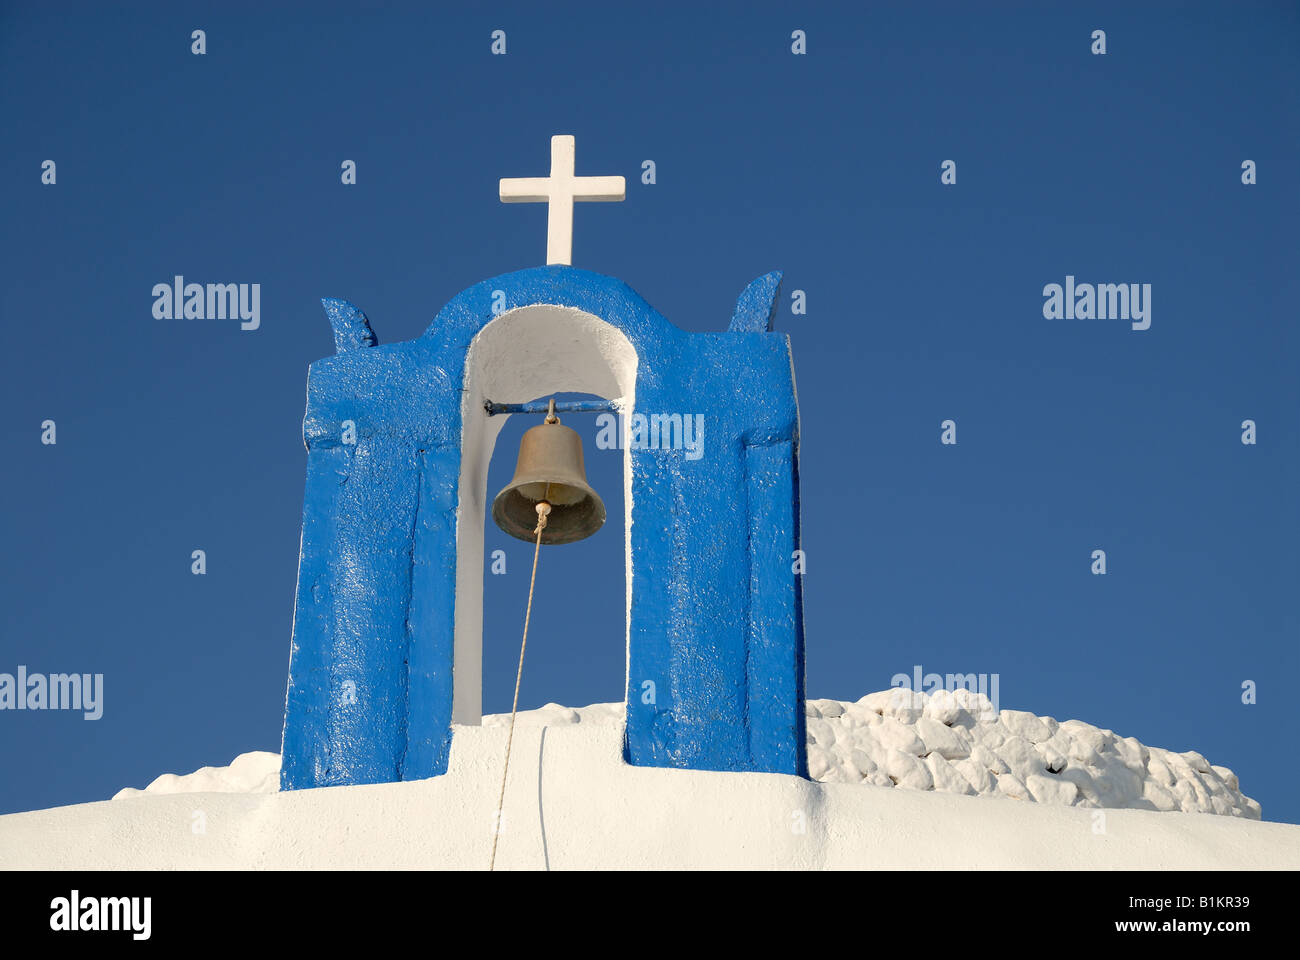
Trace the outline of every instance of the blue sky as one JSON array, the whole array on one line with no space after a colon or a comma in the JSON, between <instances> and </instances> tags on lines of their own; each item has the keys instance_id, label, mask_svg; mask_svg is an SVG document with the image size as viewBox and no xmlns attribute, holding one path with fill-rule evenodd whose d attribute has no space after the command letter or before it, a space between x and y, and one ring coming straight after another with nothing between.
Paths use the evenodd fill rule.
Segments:
<instances>
[{"instance_id":1,"label":"blue sky","mask_svg":"<svg viewBox=\"0 0 1300 960\"><path fill-rule=\"evenodd\" d=\"M334 351L320 296L346 297L367 312L382 343L417 337L444 302L477 280L544 261L545 207L499 204L497 177L545 175L552 133L577 136L577 173L627 176L626 203L578 205L574 265L623 278L679 328L722 330L745 283L772 268L786 271L778 328L792 337L801 411L808 693L853 700L912 670L999 673L1001 706L1084 721L1232 767L1269 819L1300 821L1289 739L1297 635L1296 239L1300 17L1294 4L994 5L611 5L492 3L462 13L425 4L348 7L170 3L129 5L7 4L0 8L2 307L11 336L0 356L0 431L6 452L0 525L0 671L104 673L103 719L58 712L0 712L0 813L84 801L280 743L305 467L301 430L307 364ZM523 707L616 700L622 696L624 588L621 538L613 526L585 543L544 555L521 698ZM528 546L489 528L487 547L507 549L509 574L486 578L485 709L509 710L527 580ZM153 318L151 288L179 273L192 281L261 283L261 325ZM1135 332L1125 320L1044 320L1042 287L1070 275L1085 283L1151 283L1151 329ZM587 446L590 475L614 517L622 513L618 455ZM521 417L499 441L489 487L509 479ZM940 445L940 421L956 420L958 444ZM191 550L207 551L207 575L190 574ZM507 55L490 55L492 30L507 31ZM791 55L791 30L807 31L807 55ZM1090 54L1092 30L1106 30L1107 55ZM1258 444L1240 443L1242 420L1257 421ZM1092 550L1107 551L1107 575L1091 575ZM340 184L340 163L357 162L357 185ZM940 163L957 162L957 184L940 184ZM44 419L56 420L57 445L39 442ZM794 289L807 292L807 314L790 313ZM1242 161L1256 162L1258 184L1241 184ZM189 52L196 28L206 30L207 54ZM643 160L656 161L657 183L640 183ZM44 160L57 162L57 183L40 183ZM1242 704L1243 682L1256 683L1258 703ZM591 439L594 419L568 418Z\"/></svg>"}]
</instances>

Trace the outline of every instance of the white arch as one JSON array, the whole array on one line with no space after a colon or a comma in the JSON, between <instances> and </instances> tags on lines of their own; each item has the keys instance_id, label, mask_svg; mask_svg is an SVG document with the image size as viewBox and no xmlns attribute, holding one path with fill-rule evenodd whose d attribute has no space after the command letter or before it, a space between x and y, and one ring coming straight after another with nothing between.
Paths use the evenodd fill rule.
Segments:
<instances>
[{"instance_id":1,"label":"white arch","mask_svg":"<svg viewBox=\"0 0 1300 960\"><path fill-rule=\"evenodd\" d=\"M492 451L506 416L487 417L483 407L485 398L500 402L522 402L551 393L580 391L614 401L628 414L634 409L637 353L621 330L594 315L575 308L551 304L536 304L505 311L482 328L469 345L463 380L461 458L456 538L457 544L452 723L480 724L482 713L482 617L485 517L488 503L487 480ZM631 578L631 459L629 445L624 446L624 540L627 571L627 610L630 630Z\"/></svg>"}]
</instances>

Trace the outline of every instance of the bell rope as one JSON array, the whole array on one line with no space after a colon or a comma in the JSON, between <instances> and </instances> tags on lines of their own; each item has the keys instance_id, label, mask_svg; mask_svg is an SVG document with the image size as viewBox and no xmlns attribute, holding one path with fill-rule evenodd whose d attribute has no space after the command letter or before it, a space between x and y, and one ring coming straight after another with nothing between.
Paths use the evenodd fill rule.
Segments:
<instances>
[{"instance_id":1,"label":"bell rope","mask_svg":"<svg viewBox=\"0 0 1300 960\"><path fill-rule=\"evenodd\" d=\"M489 868L490 872L494 870L495 859L499 837L502 826L502 815L517 709L528 630L542 533L546 525L551 508L549 503L544 499L535 504L538 520L535 530L536 540L518 667L507 740L506 750L496 815L493 826L493 840ZM550 494L550 483L545 493Z\"/></svg>"}]
</instances>

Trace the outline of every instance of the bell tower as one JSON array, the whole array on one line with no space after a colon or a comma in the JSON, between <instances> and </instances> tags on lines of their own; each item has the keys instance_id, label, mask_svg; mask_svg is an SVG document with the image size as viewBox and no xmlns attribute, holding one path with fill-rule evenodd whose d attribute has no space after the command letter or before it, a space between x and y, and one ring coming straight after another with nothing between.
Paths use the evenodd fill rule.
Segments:
<instances>
[{"instance_id":1,"label":"bell tower","mask_svg":"<svg viewBox=\"0 0 1300 960\"><path fill-rule=\"evenodd\" d=\"M282 789L420 779L445 773L455 728L480 721L483 529L489 515L520 539L534 540L538 501L547 501L553 537L584 536L604 521L622 528L627 568L625 761L636 765L805 775L803 596L793 554L798 548L798 414L789 339L771 328L781 275L764 274L744 289L725 331L695 335L676 328L621 281L568 266L574 200L622 199L622 178L573 176L572 138L552 140L552 177L501 186L502 198L551 202L547 265L484 280L455 296L416 340L380 346L365 314L344 300L323 300L337 352L310 365L304 435L308 453L301 548L283 737ZM504 413L525 412L519 400L561 392L592 393L624 418L630 438L624 449L624 516L606 518L600 496L576 473L549 491L536 489L538 462L574 464L569 426L544 422L529 430L514 481L490 502L486 470ZM675 441L688 418L701 429L694 455Z\"/></svg>"}]
</instances>

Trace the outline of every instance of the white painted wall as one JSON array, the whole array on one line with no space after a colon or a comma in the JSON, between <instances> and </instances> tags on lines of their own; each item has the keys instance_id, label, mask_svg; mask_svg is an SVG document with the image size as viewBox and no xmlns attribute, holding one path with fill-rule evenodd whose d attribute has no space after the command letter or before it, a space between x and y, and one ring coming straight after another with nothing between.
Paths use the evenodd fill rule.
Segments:
<instances>
[{"instance_id":1,"label":"white painted wall","mask_svg":"<svg viewBox=\"0 0 1300 960\"><path fill-rule=\"evenodd\" d=\"M497 437L508 416L487 416L482 408L485 398L500 402L526 402L552 393L581 392L616 401L629 413L634 407L637 355L630 341L619 329L591 313L561 305L537 304L509 310L489 322L472 340L466 360L462 406L463 431L458 515L453 700L453 723L475 725L482 721L482 599L484 560L484 523L494 491L486 490L489 465ZM631 589L631 451L624 449L625 560L627 567L627 611L630 619Z\"/></svg>"},{"instance_id":2,"label":"white painted wall","mask_svg":"<svg viewBox=\"0 0 1300 960\"><path fill-rule=\"evenodd\" d=\"M780 774L722 773L631 766L622 761L622 723L524 724L516 730L497 865L501 869L675 868L985 868L1294 869L1300 862L1300 826L1205 814L1089 809L847 783L818 783ZM270 793L207 793L157 794L0 816L0 869L336 868L486 869L507 731L503 724L459 728L446 775L419 781ZM194 833L195 811L203 813L204 833Z\"/></svg>"}]
</instances>

